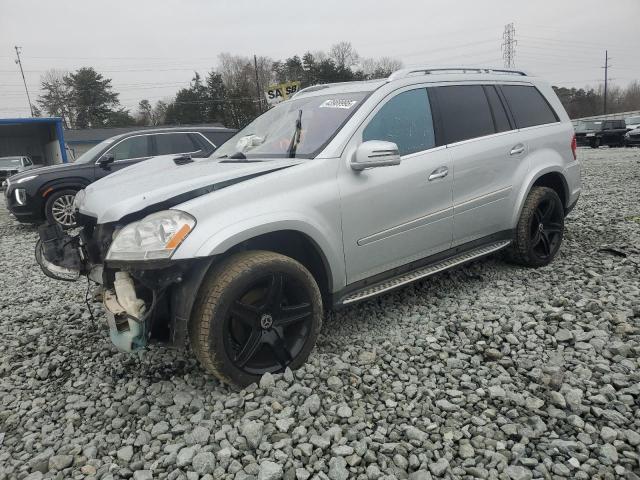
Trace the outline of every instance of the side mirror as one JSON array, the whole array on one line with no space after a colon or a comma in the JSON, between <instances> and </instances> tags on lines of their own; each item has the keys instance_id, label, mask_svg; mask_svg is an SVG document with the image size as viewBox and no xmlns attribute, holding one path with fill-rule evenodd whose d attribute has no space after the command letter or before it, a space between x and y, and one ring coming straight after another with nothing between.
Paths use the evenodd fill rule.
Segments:
<instances>
[{"instance_id":1,"label":"side mirror","mask_svg":"<svg viewBox=\"0 0 640 480\"><path fill-rule=\"evenodd\" d=\"M362 143L356 150L350 162L351 168L356 171L361 171L368 168L373 168L387 166L400 165L401 159L397 145L391 142L375 140L371 140Z\"/></svg>"},{"instance_id":2,"label":"side mirror","mask_svg":"<svg viewBox=\"0 0 640 480\"><path fill-rule=\"evenodd\" d=\"M107 166L115 161L115 157L113 153L108 153L104 155L98 160L98 165L103 168L106 168Z\"/></svg>"}]
</instances>

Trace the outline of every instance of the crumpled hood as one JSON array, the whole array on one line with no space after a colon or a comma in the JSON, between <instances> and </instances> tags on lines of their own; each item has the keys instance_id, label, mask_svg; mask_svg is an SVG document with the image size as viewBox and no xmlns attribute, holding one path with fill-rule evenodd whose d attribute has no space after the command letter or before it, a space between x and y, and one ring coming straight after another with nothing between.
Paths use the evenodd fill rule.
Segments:
<instances>
[{"instance_id":1,"label":"crumpled hood","mask_svg":"<svg viewBox=\"0 0 640 480\"><path fill-rule=\"evenodd\" d=\"M158 204L168 204L167 208L228 185L253 178L260 175L301 163L300 159L266 159L262 161L234 161L230 163L222 162L218 159L203 159L180 165L173 162L177 155L168 155L154 158L116 172L93 183L86 188L84 198L81 194L77 202L80 213L97 218L98 223L107 223L116 221L127 215L142 211Z\"/></svg>"}]
</instances>

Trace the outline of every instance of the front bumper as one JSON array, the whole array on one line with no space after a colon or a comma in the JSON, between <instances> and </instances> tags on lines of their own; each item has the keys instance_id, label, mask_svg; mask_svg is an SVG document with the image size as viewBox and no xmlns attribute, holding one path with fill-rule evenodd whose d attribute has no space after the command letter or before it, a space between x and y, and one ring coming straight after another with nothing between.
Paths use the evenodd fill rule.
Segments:
<instances>
[{"instance_id":1,"label":"front bumper","mask_svg":"<svg viewBox=\"0 0 640 480\"><path fill-rule=\"evenodd\" d=\"M44 220L42 200L36 197L33 197L27 193L26 198L26 202L24 205L20 205L16 200L14 193L17 187L13 184L7 184L4 189L5 201L6 206L9 211L18 221L26 223L39 223Z\"/></svg>"},{"instance_id":2,"label":"front bumper","mask_svg":"<svg viewBox=\"0 0 640 480\"><path fill-rule=\"evenodd\" d=\"M36 247L36 259L46 275L60 280L75 281L82 275L101 286L107 324L112 342L122 351L130 352L144 348L156 328L168 334L169 343L178 346L185 346L188 323L200 284L213 261L213 257L189 260L168 260L161 262L105 262L104 257L114 228L103 225L93 225L77 236L71 236L58 225L44 225L39 228L40 238Z\"/></svg>"}]
</instances>

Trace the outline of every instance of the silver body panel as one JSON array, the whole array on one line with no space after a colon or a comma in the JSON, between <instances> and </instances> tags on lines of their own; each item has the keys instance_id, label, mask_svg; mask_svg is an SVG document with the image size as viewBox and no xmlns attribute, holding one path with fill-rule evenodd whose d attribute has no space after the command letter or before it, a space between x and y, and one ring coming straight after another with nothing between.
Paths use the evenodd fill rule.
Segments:
<instances>
[{"instance_id":1,"label":"silver body panel","mask_svg":"<svg viewBox=\"0 0 640 480\"><path fill-rule=\"evenodd\" d=\"M274 159L249 163L224 163L211 159L199 160L187 165L176 165L169 155L119 171L89 186L79 212L97 217L98 223L116 222L126 215L195 189L248 176L254 177L191 199L172 208L190 213L197 221L196 227L175 252L173 259L186 259L221 254L240 242L268 232L292 230L305 234L319 247L330 270L331 290L337 292L349 284L473 240L515 227L525 198L534 181L545 173L558 172L566 179L568 190L566 205L574 204L580 193L579 163L574 160L570 147L573 128L559 100L547 84L534 77L493 73L437 74L400 76L392 81L356 82L300 91L295 98L333 93L370 91L370 95L317 156L312 160ZM428 86L491 83L535 85L560 117L560 122L496 134L443 146L403 156L400 165L354 171L349 163L362 139L362 129L381 105L404 90ZM430 176L444 166L449 174L429 181ZM511 155L513 148L523 150Z\"/></svg>"}]
</instances>

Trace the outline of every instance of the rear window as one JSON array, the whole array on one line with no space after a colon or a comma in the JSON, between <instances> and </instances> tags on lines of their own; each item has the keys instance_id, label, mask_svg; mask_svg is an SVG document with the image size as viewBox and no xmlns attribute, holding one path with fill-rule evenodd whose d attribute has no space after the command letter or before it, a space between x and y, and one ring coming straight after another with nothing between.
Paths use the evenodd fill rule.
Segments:
<instances>
[{"instance_id":1,"label":"rear window","mask_svg":"<svg viewBox=\"0 0 640 480\"><path fill-rule=\"evenodd\" d=\"M495 133L492 115L487 98L481 85L466 85L462 86L456 86L436 87L432 89L436 94L442 124L444 143L448 144L460 141L479 137Z\"/></svg>"},{"instance_id":2,"label":"rear window","mask_svg":"<svg viewBox=\"0 0 640 480\"><path fill-rule=\"evenodd\" d=\"M539 91L534 86L514 85L503 85L501 88L516 123L517 128L523 128L557 122L558 118L553 110Z\"/></svg>"}]
</instances>

